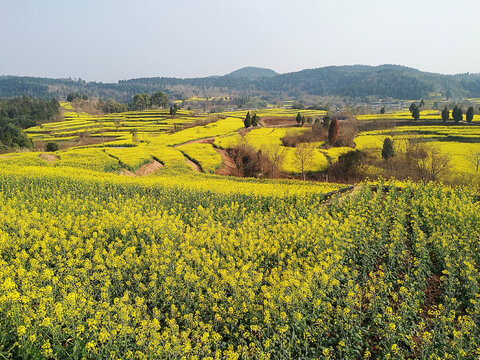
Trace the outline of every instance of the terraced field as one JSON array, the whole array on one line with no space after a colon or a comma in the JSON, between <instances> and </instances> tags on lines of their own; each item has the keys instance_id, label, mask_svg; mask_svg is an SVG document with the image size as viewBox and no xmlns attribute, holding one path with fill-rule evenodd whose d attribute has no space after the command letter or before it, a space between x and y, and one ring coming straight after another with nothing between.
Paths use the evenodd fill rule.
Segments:
<instances>
[{"instance_id":1,"label":"terraced field","mask_svg":"<svg viewBox=\"0 0 480 360\"><path fill-rule=\"evenodd\" d=\"M461 126L449 125L443 126L398 126L393 129L372 131L360 133L355 139L356 148L361 149L374 150L380 157L383 142L386 137L390 137L397 142L397 146L405 146L405 141L414 140L422 142L426 142L438 149L442 152L451 156L451 160L456 171L468 173L475 173L476 169L472 161L472 154L480 153L480 126L473 126L463 125Z\"/></svg>"},{"instance_id":2,"label":"terraced field","mask_svg":"<svg viewBox=\"0 0 480 360\"><path fill-rule=\"evenodd\" d=\"M294 149L283 145L282 138L288 135L299 135L307 131L309 127L298 127L295 121L298 110L281 108L260 110L256 113L261 117L261 127L248 131L242 130L245 111L228 112L219 114L200 114L193 111L179 110L176 116L170 116L166 110L150 110L98 116L74 112L70 103L62 103L65 120L28 129L27 133L37 145L38 153L10 154L0 156L0 162L12 164L22 164L58 167L69 166L100 171L134 173L144 166L158 161L164 170L173 169L181 171L199 171L207 173L225 172L225 161L229 155L224 151L244 143L259 151L266 152L279 146L283 160L280 165L280 170L287 174L296 175L302 172ZM430 142L441 151L450 155L456 171L468 173L477 172L471 160L472 154L479 152L480 129L474 122L470 125L449 123L444 125L398 126L393 129L362 132L354 140L356 148L376 152L379 156L385 137L394 138L397 147L409 140ZM353 149L346 147L327 148L323 142L316 142L307 168L309 172L325 171L342 154ZM362 121L383 119L400 120L410 120L410 113L406 111L380 115L357 116ZM55 154L56 158L47 161L41 158L45 144L50 141L58 142L62 150ZM323 118L325 111L301 110L304 117ZM430 109L421 115L438 121L440 115Z\"/></svg>"}]
</instances>

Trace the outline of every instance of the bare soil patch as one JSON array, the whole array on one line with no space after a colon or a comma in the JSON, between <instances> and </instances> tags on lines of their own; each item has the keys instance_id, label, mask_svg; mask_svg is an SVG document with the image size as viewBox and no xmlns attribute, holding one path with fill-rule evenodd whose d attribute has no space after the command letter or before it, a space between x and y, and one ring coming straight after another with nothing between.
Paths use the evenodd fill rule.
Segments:
<instances>
[{"instance_id":1,"label":"bare soil patch","mask_svg":"<svg viewBox=\"0 0 480 360\"><path fill-rule=\"evenodd\" d=\"M143 165L136 171L134 175L139 176L146 176L152 174L161 169L164 165L159 162L159 161L153 159L148 163ZM133 175L128 175L131 176Z\"/></svg>"},{"instance_id":2,"label":"bare soil patch","mask_svg":"<svg viewBox=\"0 0 480 360\"><path fill-rule=\"evenodd\" d=\"M298 125L296 121L295 117L261 117L260 122L259 122L262 126L267 127L286 127Z\"/></svg>"},{"instance_id":3,"label":"bare soil patch","mask_svg":"<svg viewBox=\"0 0 480 360\"><path fill-rule=\"evenodd\" d=\"M58 155L45 153L41 153L39 156L41 159L46 161L52 163L58 160L59 158L59 156Z\"/></svg>"},{"instance_id":4,"label":"bare soil patch","mask_svg":"<svg viewBox=\"0 0 480 360\"><path fill-rule=\"evenodd\" d=\"M233 160L229 155L227 151L223 149L215 148L215 151L221 155L222 159L222 164L221 166L215 173L219 175L236 175L236 166Z\"/></svg>"}]
</instances>

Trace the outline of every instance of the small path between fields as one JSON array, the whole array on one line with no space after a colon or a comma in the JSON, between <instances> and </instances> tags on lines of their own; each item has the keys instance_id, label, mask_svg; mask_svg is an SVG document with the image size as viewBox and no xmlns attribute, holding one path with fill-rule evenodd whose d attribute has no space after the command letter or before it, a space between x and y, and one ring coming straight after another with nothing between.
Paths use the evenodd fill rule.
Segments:
<instances>
[{"instance_id":1,"label":"small path between fields","mask_svg":"<svg viewBox=\"0 0 480 360\"><path fill-rule=\"evenodd\" d=\"M204 143L210 143L210 144L214 142L215 137L207 137L209 138L205 138L193 140L183 143L172 146L174 148L176 148L180 146L185 145L197 143L201 144Z\"/></svg>"}]
</instances>

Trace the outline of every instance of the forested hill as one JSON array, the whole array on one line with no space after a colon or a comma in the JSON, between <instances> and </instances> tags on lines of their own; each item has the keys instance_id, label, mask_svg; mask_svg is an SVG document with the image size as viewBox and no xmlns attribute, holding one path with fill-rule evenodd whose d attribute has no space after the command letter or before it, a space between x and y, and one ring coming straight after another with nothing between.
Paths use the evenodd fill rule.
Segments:
<instances>
[{"instance_id":1,"label":"forested hill","mask_svg":"<svg viewBox=\"0 0 480 360\"><path fill-rule=\"evenodd\" d=\"M238 70L234 71L229 74L225 75L231 77L243 77L251 79L255 79L267 77L272 77L277 75L279 74L270 69L261 68L255 67L245 67Z\"/></svg>"},{"instance_id":2,"label":"forested hill","mask_svg":"<svg viewBox=\"0 0 480 360\"><path fill-rule=\"evenodd\" d=\"M304 70L285 74L277 74L271 69L245 68L223 76L184 79L163 77L122 80L117 83L86 82L82 80L38 78L30 77L0 76L0 97L11 97L23 95L46 98L55 97L60 100L65 99L68 93L83 93L91 97L113 98L119 101L130 101L134 94L145 92L150 93L160 90L164 91L171 97L176 97L196 95L212 96L220 94L235 96L281 94L296 98L306 95L333 96L360 98L371 96L380 98L413 99L425 98L433 94L441 94L450 98L480 97L480 74L445 75L425 72L410 68L394 65L369 66L357 65L353 66L335 66Z\"/></svg>"}]
</instances>

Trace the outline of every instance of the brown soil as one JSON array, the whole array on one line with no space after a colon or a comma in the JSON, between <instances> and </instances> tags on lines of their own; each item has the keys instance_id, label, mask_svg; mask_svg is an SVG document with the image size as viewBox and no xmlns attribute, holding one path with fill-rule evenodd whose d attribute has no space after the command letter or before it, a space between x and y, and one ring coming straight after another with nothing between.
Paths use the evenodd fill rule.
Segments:
<instances>
[{"instance_id":1,"label":"brown soil","mask_svg":"<svg viewBox=\"0 0 480 360\"><path fill-rule=\"evenodd\" d=\"M51 163L57 161L59 158L59 156L54 154L42 153L38 156L42 159L46 161Z\"/></svg>"},{"instance_id":2,"label":"brown soil","mask_svg":"<svg viewBox=\"0 0 480 360\"><path fill-rule=\"evenodd\" d=\"M202 170L200 166L189 159L187 157L186 160L187 165L189 165L193 170L198 172L202 172Z\"/></svg>"},{"instance_id":3,"label":"brown soil","mask_svg":"<svg viewBox=\"0 0 480 360\"><path fill-rule=\"evenodd\" d=\"M228 154L226 150L222 149L215 148L215 151L221 155L222 159L222 164L221 166L215 173L219 175L235 175L236 173L236 166L234 162L230 156Z\"/></svg>"},{"instance_id":4,"label":"brown soil","mask_svg":"<svg viewBox=\"0 0 480 360\"><path fill-rule=\"evenodd\" d=\"M132 172L126 169L121 169L121 172L120 170L119 175L126 176L134 176L136 175Z\"/></svg>"},{"instance_id":5,"label":"brown soil","mask_svg":"<svg viewBox=\"0 0 480 360\"><path fill-rule=\"evenodd\" d=\"M162 164L156 160L152 159L149 163L143 165L136 171L134 175L139 176L146 176L154 173L163 167L163 164ZM134 174L130 172L131 175L128 176L134 176L132 175Z\"/></svg>"},{"instance_id":6,"label":"brown soil","mask_svg":"<svg viewBox=\"0 0 480 360\"><path fill-rule=\"evenodd\" d=\"M262 117L259 123L263 126L266 127L272 127L293 126L298 125L296 121L295 117Z\"/></svg>"},{"instance_id":7,"label":"brown soil","mask_svg":"<svg viewBox=\"0 0 480 360\"><path fill-rule=\"evenodd\" d=\"M428 309L430 309L434 305L438 305L439 301L442 294L441 283L440 276L434 274L427 279L427 287L424 291L425 299L424 307L425 305L425 313L428 313Z\"/></svg>"}]
</instances>

